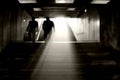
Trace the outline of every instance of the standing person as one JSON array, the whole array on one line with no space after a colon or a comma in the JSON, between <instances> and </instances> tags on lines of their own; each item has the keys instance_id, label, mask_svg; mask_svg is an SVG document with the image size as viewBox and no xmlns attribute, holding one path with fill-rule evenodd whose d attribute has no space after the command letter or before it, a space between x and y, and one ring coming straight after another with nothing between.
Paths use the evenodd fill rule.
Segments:
<instances>
[{"instance_id":1,"label":"standing person","mask_svg":"<svg viewBox=\"0 0 120 80\"><path fill-rule=\"evenodd\" d=\"M52 27L54 30L54 25L53 21L50 20L49 17L46 17L46 19L43 23L42 27L44 31L44 40L46 38L48 34L52 31Z\"/></svg>"},{"instance_id":2,"label":"standing person","mask_svg":"<svg viewBox=\"0 0 120 80\"><path fill-rule=\"evenodd\" d=\"M28 35L31 41L32 40L34 43L35 41L35 37L36 33L38 30L38 23L35 19L35 17L32 17L32 20L30 20L27 28Z\"/></svg>"}]
</instances>

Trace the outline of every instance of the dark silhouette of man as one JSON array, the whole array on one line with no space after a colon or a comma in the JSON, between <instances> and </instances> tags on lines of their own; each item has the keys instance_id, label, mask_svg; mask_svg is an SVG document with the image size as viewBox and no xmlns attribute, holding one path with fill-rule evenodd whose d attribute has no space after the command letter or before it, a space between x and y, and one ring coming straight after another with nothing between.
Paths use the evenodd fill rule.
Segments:
<instances>
[{"instance_id":1,"label":"dark silhouette of man","mask_svg":"<svg viewBox=\"0 0 120 80\"><path fill-rule=\"evenodd\" d=\"M39 22L35 21L35 17L32 17L32 20L30 20L27 28L28 34L28 35L31 41L32 40L34 43L35 39L36 31L38 31L38 23Z\"/></svg>"},{"instance_id":2,"label":"dark silhouette of man","mask_svg":"<svg viewBox=\"0 0 120 80\"><path fill-rule=\"evenodd\" d=\"M44 31L44 40L52 30L52 27L54 30L54 25L53 21L50 20L49 17L46 17L46 19L43 23L42 27Z\"/></svg>"}]
</instances>

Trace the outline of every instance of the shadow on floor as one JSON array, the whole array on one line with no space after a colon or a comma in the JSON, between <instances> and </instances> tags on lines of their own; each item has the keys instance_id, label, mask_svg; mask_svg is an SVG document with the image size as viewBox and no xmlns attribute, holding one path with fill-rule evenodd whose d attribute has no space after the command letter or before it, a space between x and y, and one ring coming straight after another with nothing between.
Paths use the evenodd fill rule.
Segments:
<instances>
[{"instance_id":1,"label":"shadow on floor","mask_svg":"<svg viewBox=\"0 0 120 80\"><path fill-rule=\"evenodd\" d=\"M33 59L36 58L38 58L39 60L39 58L41 54L44 49L44 47L46 45L35 43L36 44L28 43L14 43L7 45L0 55L0 80L10 80L8 79L17 80L28 80L32 72L32 70L37 61L37 59ZM39 53L36 52L37 50L41 45L43 47L40 51L39 49Z\"/></svg>"},{"instance_id":2,"label":"shadow on floor","mask_svg":"<svg viewBox=\"0 0 120 80\"><path fill-rule=\"evenodd\" d=\"M90 44L86 43L76 44L75 42L74 47L76 51L74 54L76 58L76 64L79 64L76 71L78 72L78 76L77 76L76 80L80 80L81 78L78 78L82 76L82 79L83 80L120 80L120 52L112 49L113 48L101 48L100 49L99 44ZM0 55L0 80L10 80L8 79L17 80L29 80L31 74L38 60L42 54L42 52L44 49L46 45L47 44L42 44L38 43L34 44L34 45L30 43L13 43L11 44L10 44L4 49Z\"/></svg>"},{"instance_id":3,"label":"shadow on floor","mask_svg":"<svg viewBox=\"0 0 120 80\"><path fill-rule=\"evenodd\" d=\"M82 70L82 72L83 80L120 80L120 63L119 65L120 61L120 51L115 50L112 48L105 48L99 47L99 44L88 44L85 43L81 44L75 44L76 51L81 54L78 55L77 53L76 56L80 56L82 58L78 58L80 59L76 61L79 61L76 63L81 63L82 65L79 69L78 67L78 71Z\"/></svg>"}]
</instances>

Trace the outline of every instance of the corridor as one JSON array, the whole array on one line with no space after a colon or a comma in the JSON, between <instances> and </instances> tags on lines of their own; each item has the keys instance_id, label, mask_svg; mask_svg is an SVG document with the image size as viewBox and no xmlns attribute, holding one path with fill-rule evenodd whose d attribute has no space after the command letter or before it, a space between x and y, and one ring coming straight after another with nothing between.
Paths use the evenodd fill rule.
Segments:
<instances>
[{"instance_id":1,"label":"corridor","mask_svg":"<svg viewBox=\"0 0 120 80\"><path fill-rule=\"evenodd\" d=\"M2 4L0 8L0 80L57 80L120 80L120 26L120 14L119 5L117 0L1 0L0 4ZM26 30L30 21L33 16L38 23L38 32L36 32L36 39L35 43L24 38L27 32ZM49 16L50 20L54 22L55 27L45 40L44 37L44 32L42 28L43 21L44 21L46 16ZM6 3L10 3L7 5L6 7Z\"/></svg>"},{"instance_id":2,"label":"corridor","mask_svg":"<svg viewBox=\"0 0 120 80\"><path fill-rule=\"evenodd\" d=\"M97 80L117 80L120 78L119 76L120 72L119 65L119 52L113 49L102 48L98 42L90 42L86 43L82 42L77 42L72 30L71 29L66 23L64 20L64 22L62 21L63 24L59 26L57 22L56 26L55 31L52 32L51 36L48 37L47 40L43 41L39 41L34 44L26 42L20 42L9 44L0 55L0 70L2 74L0 75L0 79L3 80L10 80L8 79L17 80L90 80L88 79Z\"/></svg>"}]
</instances>

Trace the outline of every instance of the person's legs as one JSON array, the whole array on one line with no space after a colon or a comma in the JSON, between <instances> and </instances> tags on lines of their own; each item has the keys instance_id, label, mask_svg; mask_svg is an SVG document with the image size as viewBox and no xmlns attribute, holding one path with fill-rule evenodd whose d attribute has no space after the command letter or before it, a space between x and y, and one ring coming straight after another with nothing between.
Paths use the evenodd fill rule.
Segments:
<instances>
[{"instance_id":1,"label":"person's legs","mask_svg":"<svg viewBox=\"0 0 120 80\"><path fill-rule=\"evenodd\" d=\"M35 42L36 38L35 35L36 37L35 31L35 29L32 33L32 40L34 44Z\"/></svg>"},{"instance_id":2,"label":"person's legs","mask_svg":"<svg viewBox=\"0 0 120 80\"><path fill-rule=\"evenodd\" d=\"M30 41L32 36L30 31L28 34L28 38Z\"/></svg>"},{"instance_id":3,"label":"person's legs","mask_svg":"<svg viewBox=\"0 0 120 80\"><path fill-rule=\"evenodd\" d=\"M44 39L47 37L47 33L45 31L44 34Z\"/></svg>"}]
</instances>

